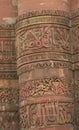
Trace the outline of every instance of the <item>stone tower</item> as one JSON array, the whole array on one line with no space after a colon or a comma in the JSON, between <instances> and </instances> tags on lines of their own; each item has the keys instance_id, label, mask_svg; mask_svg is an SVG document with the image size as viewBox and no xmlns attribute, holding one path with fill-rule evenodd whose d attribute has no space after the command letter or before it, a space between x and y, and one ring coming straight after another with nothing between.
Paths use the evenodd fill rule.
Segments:
<instances>
[{"instance_id":1,"label":"stone tower","mask_svg":"<svg viewBox=\"0 0 79 130\"><path fill-rule=\"evenodd\" d=\"M79 130L79 70L79 12L79 0L0 0L0 129L3 130Z\"/></svg>"}]
</instances>

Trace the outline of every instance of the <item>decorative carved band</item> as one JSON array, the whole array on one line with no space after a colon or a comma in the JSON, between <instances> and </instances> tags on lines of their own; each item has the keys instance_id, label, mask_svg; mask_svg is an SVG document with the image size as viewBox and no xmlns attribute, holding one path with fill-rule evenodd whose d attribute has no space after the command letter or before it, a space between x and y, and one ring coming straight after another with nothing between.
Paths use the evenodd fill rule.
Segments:
<instances>
[{"instance_id":1,"label":"decorative carved band","mask_svg":"<svg viewBox=\"0 0 79 130\"><path fill-rule=\"evenodd\" d=\"M69 19L65 18L60 18L59 16L59 18L55 16L37 16L39 17L29 18L30 19L25 19L22 21L21 21L18 23L17 24L16 28L17 30L26 26L27 27L28 26L40 24L46 24L44 23L49 24L49 23L52 24L56 24L69 27L70 26Z\"/></svg>"},{"instance_id":2,"label":"decorative carved band","mask_svg":"<svg viewBox=\"0 0 79 130\"><path fill-rule=\"evenodd\" d=\"M19 22L21 20L31 18L32 17L43 16L47 15L46 16L48 15L49 16L56 16L67 17L67 19L70 15L70 14L64 11L54 10L56 11L52 10L43 10L41 11L35 11L29 12L18 17L17 22Z\"/></svg>"},{"instance_id":3,"label":"decorative carved band","mask_svg":"<svg viewBox=\"0 0 79 130\"><path fill-rule=\"evenodd\" d=\"M20 75L24 73L25 73L36 70L37 69L50 69L63 68L67 68L71 70L74 69L72 67L72 63L70 63L62 61L63 62L59 61L49 60L50 61L45 61L34 63L26 64L21 66L17 69L18 75Z\"/></svg>"},{"instance_id":4,"label":"decorative carved band","mask_svg":"<svg viewBox=\"0 0 79 130\"><path fill-rule=\"evenodd\" d=\"M46 96L60 96L69 97L73 97L73 87L71 86L71 82L69 83L66 82L64 78L59 78L54 76L53 78L48 78L36 80L27 81L23 83L20 84L20 99L23 100L27 99L29 97L37 97L41 96L39 97Z\"/></svg>"},{"instance_id":5,"label":"decorative carved band","mask_svg":"<svg viewBox=\"0 0 79 130\"><path fill-rule=\"evenodd\" d=\"M40 52L44 52L49 51L58 52L71 53L71 47L70 36L70 32L69 28L60 27L59 25L59 27L55 27L55 26L51 24L47 24L43 23L45 24L34 25L30 27L25 27L25 28L18 31L17 30L16 44L17 52L17 56L18 58L24 55L32 53Z\"/></svg>"},{"instance_id":6,"label":"decorative carved band","mask_svg":"<svg viewBox=\"0 0 79 130\"><path fill-rule=\"evenodd\" d=\"M37 62L47 61L51 62L52 61L59 61L64 62L62 61L67 62L71 62L71 55L66 54L68 55L61 53L63 54L59 53L58 54L56 53L51 52L47 53L49 52L45 52L43 53L37 53L29 55L26 55L22 57L17 60L18 67L21 67L22 65L29 64Z\"/></svg>"},{"instance_id":7,"label":"decorative carved band","mask_svg":"<svg viewBox=\"0 0 79 130\"><path fill-rule=\"evenodd\" d=\"M18 78L17 74L16 65L16 57L15 42L15 25L0 25L0 79L16 79Z\"/></svg>"},{"instance_id":8,"label":"decorative carved band","mask_svg":"<svg viewBox=\"0 0 79 130\"><path fill-rule=\"evenodd\" d=\"M72 124L73 122L73 112L74 114L73 106L74 106L72 102L59 102L53 101L55 102L48 102L37 104L33 104L25 106L20 108L20 123L23 130L28 130L30 127L30 129L33 128L42 128L43 126L43 129L46 125L46 127L56 125L60 124L58 125L64 124L64 125L68 124Z\"/></svg>"},{"instance_id":9,"label":"decorative carved band","mask_svg":"<svg viewBox=\"0 0 79 130\"><path fill-rule=\"evenodd\" d=\"M17 88L7 88L3 87L5 88L0 88L0 105L1 103L5 105L5 103L13 104L17 104L18 106L19 96L19 89Z\"/></svg>"},{"instance_id":10,"label":"decorative carved band","mask_svg":"<svg viewBox=\"0 0 79 130\"><path fill-rule=\"evenodd\" d=\"M56 11L52 10L44 10L40 11L35 11L29 12L18 17L17 19L17 23L25 19L28 19L33 17L46 16L53 16L62 17L66 18L70 20L70 24L71 22L73 26L74 25L76 25L77 22L78 25L79 21L78 23L79 19L78 21L79 14L79 10L77 11L75 11L68 13L64 11L54 10ZM77 19L76 23L75 22L74 20L76 20ZM67 26L69 26L68 24ZM72 21L73 21L74 22L72 22ZM19 27L19 26L18 25L18 27ZM71 26L71 25L70 25L70 26Z\"/></svg>"},{"instance_id":11,"label":"decorative carved band","mask_svg":"<svg viewBox=\"0 0 79 130\"><path fill-rule=\"evenodd\" d=\"M21 17L18 18L16 26L16 41L17 59L17 65L18 75L23 74L25 68L25 71L25 72L33 70L35 65L36 66L38 63L42 63L44 67L43 61L44 63L48 62L51 63L51 61L55 63L55 61L60 62L69 62L68 64L70 64L72 62L71 57L72 52L71 43L71 36L70 25L70 21L69 16L67 12L55 11L49 10L47 11L38 11L32 12L25 14ZM29 65L29 70L26 69ZM52 63L53 64L49 66L51 66L54 64ZM65 64L67 65L67 63Z\"/></svg>"},{"instance_id":12,"label":"decorative carved band","mask_svg":"<svg viewBox=\"0 0 79 130\"><path fill-rule=\"evenodd\" d=\"M16 71L14 72L0 72L0 79L18 79L18 77Z\"/></svg>"}]
</instances>

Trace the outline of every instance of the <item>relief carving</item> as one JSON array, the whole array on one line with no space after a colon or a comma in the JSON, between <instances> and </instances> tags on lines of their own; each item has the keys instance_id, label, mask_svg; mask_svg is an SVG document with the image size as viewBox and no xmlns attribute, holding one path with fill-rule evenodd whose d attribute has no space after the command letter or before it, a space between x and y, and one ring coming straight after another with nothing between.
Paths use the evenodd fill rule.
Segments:
<instances>
[{"instance_id":1,"label":"relief carving","mask_svg":"<svg viewBox=\"0 0 79 130\"><path fill-rule=\"evenodd\" d=\"M78 45L79 39L79 26L75 27L74 27L72 31L72 37L73 35L72 41L73 39L73 51L74 53L78 53L79 51L79 43Z\"/></svg>"},{"instance_id":2,"label":"relief carving","mask_svg":"<svg viewBox=\"0 0 79 130\"><path fill-rule=\"evenodd\" d=\"M21 100L26 99L28 97L33 96L35 97L47 95L55 95L53 96L57 95L58 97L58 95L62 96L66 96L70 97L72 94L72 90L70 89L72 89L70 84L66 83L65 80L57 77L52 78L48 79L34 80L28 81L24 83L22 83L19 85L23 87L20 87L20 96Z\"/></svg>"},{"instance_id":3,"label":"relief carving","mask_svg":"<svg viewBox=\"0 0 79 130\"><path fill-rule=\"evenodd\" d=\"M66 11L54 10L44 10L40 11L34 11L28 12L18 17L17 22L19 22L21 20L33 17L40 16L47 16L45 15L52 16L57 16L69 18L69 13L65 12ZM74 14L73 13L73 15L74 15Z\"/></svg>"},{"instance_id":4,"label":"relief carving","mask_svg":"<svg viewBox=\"0 0 79 130\"><path fill-rule=\"evenodd\" d=\"M4 31L0 31L0 62L3 63L12 63L16 65L16 60L17 60L18 66L18 71L19 75L35 69L56 68L67 68L71 69L72 68L72 64L73 62L71 58L71 34L70 30L69 17L68 13L66 13L62 11L46 11L44 10L40 12L38 11L30 12L19 17L17 21L18 21L16 28L16 35L17 33L16 41L16 45L18 60L16 58L15 45L15 36L14 31L10 32ZM53 102L49 102L30 104L32 105L28 104L27 105L20 108L20 112L21 118L20 122L23 129L24 130L31 128L35 128L39 127L57 125L61 125L72 124L73 122L74 114L74 106L72 102L62 101L59 102L55 101ZM46 79L30 80L20 84L20 100L24 101L25 100L30 97L36 98L50 95L57 96L66 97L68 98L73 97L72 88L71 83L66 83L65 79L64 79L57 77L51 77L53 78ZM0 115L0 124L3 130L17 130L16 122L20 118L17 116L17 112L13 113L6 112L4 117L4 114ZM12 103L17 104L18 102L19 92L16 88L16 90L8 88L2 89L4 88L0 88L0 102L3 103ZM10 69L2 64L2 70L0 65L0 78L10 79L17 78L16 70L14 73L15 68L12 65L12 68ZM77 27L73 29L73 42L75 43L73 46L74 53L78 52L79 50L78 44L79 38L79 27ZM79 113L78 106L79 108L78 101L79 95L78 90L78 86L77 84L76 93L76 104L77 108L76 117L76 122L78 126L79 124ZM14 28L16 27L12 27L0 25L0 29L4 28L10 30ZM73 25L79 21L79 17L78 19L76 19ZM3 74L3 72L5 68L5 72ZM46 23L43 22L46 20ZM42 61L47 60L44 62ZM35 25L32 24L35 23ZM32 25L30 26L27 25ZM58 54L55 53L57 52ZM5 120L5 125L4 123Z\"/></svg>"},{"instance_id":5,"label":"relief carving","mask_svg":"<svg viewBox=\"0 0 79 130\"><path fill-rule=\"evenodd\" d=\"M0 112L0 126L1 130L17 130L19 127L19 115L17 111L15 112Z\"/></svg>"},{"instance_id":6,"label":"relief carving","mask_svg":"<svg viewBox=\"0 0 79 130\"><path fill-rule=\"evenodd\" d=\"M14 62L15 62L16 58L15 59L16 54L15 51L15 40L11 40L7 39L9 40L0 40L0 61L4 63L5 62L11 62L11 61ZM12 61L12 60L13 60L14 61Z\"/></svg>"},{"instance_id":7,"label":"relief carving","mask_svg":"<svg viewBox=\"0 0 79 130\"><path fill-rule=\"evenodd\" d=\"M0 88L0 103L11 103L18 104L19 98L19 89L17 88Z\"/></svg>"},{"instance_id":8,"label":"relief carving","mask_svg":"<svg viewBox=\"0 0 79 130\"><path fill-rule=\"evenodd\" d=\"M35 26L29 29L27 29L21 32L20 33L17 37L16 45L18 53L17 55L20 56L26 53L28 54L31 53L43 51L61 50L70 51L71 47L70 46L70 34L69 30L64 28L60 28L54 27L50 24L51 25L41 25Z\"/></svg>"},{"instance_id":9,"label":"relief carving","mask_svg":"<svg viewBox=\"0 0 79 130\"><path fill-rule=\"evenodd\" d=\"M69 54L61 53L63 54L59 53L53 52L49 51L51 52L44 52L34 53L29 55L25 55L21 57L20 56L17 60L17 67L19 67L19 68L25 65L26 64L27 66L27 64L31 65L31 63L36 63L42 61L42 62L47 61L49 61L49 63L52 61L57 61L66 62L70 63L71 61L71 55Z\"/></svg>"},{"instance_id":10,"label":"relief carving","mask_svg":"<svg viewBox=\"0 0 79 130\"><path fill-rule=\"evenodd\" d=\"M21 122L20 122L23 129L24 127L24 130L32 127L33 128L41 127L44 126L48 126L58 124L72 124L73 120L73 103L69 102L47 102L49 103L33 104L25 106L20 109L21 118Z\"/></svg>"},{"instance_id":11,"label":"relief carving","mask_svg":"<svg viewBox=\"0 0 79 130\"><path fill-rule=\"evenodd\" d=\"M72 69L72 61L73 63L71 56L72 52L71 39L71 33L69 17L68 15L56 15L59 13L55 12L53 15L51 11L51 17L49 11L43 11L43 14L37 11L38 12L31 12L21 16L18 19L16 27L16 32L17 30L16 36L17 62L18 71L18 75L22 77L22 74L24 74L28 72L33 71L37 69L41 69L45 71L44 69L55 68L63 68L63 70L65 70L64 68ZM38 98L42 98L47 96L56 97L61 97L65 98L63 100L68 98L69 99L73 98L72 86L70 82L66 82L64 78L54 77L47 79L43 79L31 80L21 83L20 84L20 101L21 103L25 103L27 99L29 100L33 98L37 100L37 103L33 104L29 103L25 106L21 107L20 105L20 112L21 118L20 123L23 130L34 128L40 128L45 126L73 124L74 106L72 102L62 101L56 102L58 101L49 102L51 101L47 102L41 103L43 102L38 103Z\"/></svg>"},{"instance_id":12,"label":"relief carving","mask_svg":"<svg viewBox=\"0 0 79 130\"><path fill-rule=\"evenodd\" d=\"M18 75L20 75L24 73L31 72L29 71L34 71L36 69L48 69L52 68L50 69L59 68L65 68L72 69L72 64L67 62L63 62L50 60L48 61L40 62L36 63L32 63L27 65L24 65L18 68L17 73L18 71Z\"/></svg>"}]
</instances>

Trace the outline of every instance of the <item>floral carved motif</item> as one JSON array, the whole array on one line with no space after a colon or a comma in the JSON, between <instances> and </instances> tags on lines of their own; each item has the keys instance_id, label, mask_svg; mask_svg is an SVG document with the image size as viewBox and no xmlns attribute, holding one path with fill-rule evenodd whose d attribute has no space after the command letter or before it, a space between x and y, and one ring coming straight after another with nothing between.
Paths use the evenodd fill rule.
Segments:
<instances>
[{"instance_id":1,"label":"floral carved motif","mask_svg":"<svg viewBox=\"0 0 79 130\"><path fill-rule=\"evenodd\" d=\"M55 97L55 95L59 96L57 95L64 96L71 96L72 94L71 86L70 83L68 87L68 85L64 80L64 79L59 78L55 77L53 78L48 79L34 80L28 81L24 83L20 84L20 97L22 100L28 98L26 97L35 96L33 97L48 95L54 95Z\"/></svg>"},{"instance_id":2,"label":"floral carved motif","mask_svg":"<svg viewBox=\"0 0 79 130\"><path fill-rule=\"evenodd\" d=\"M48 51L57 50L64 51L62 50L66 51L70 51L71 47L70 42L70 34L69 29L63 28L54 27L51 25L47 25L47 24L45 25L40 25L32 27L33 28L26 29L23 31L18 34L20 35L17 35L17 39L16 43L18 54L16 55L20 56L24 54L35 53L33 52Z\"/></svg>"}]
</instances>

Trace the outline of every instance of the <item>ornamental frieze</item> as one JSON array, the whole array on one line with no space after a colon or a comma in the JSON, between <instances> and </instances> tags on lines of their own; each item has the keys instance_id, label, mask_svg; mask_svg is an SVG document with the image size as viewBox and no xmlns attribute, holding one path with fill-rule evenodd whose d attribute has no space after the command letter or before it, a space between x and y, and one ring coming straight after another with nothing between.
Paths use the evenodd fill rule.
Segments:
<instances>
[{"instance_id":1,"label":"ornamental frieze","mask_svg":"<svg viewBox=\"0 0 79 130\"><path fill-rule=\"evenodd\" d=\"M0 38L15 38L15 33L14 29L10 29L12 30L8 29L8 30L4 28L5 29L0 29Z\"/></svg>"},{"instance_id":2,"label":"ornamental frieze","mask_svg":"<svg viewBox=\"0 0 79 130\"><path fill-rule=\"evenodd\" d=\"M65 26L70 27L70 23L68 18L61 17L63 18L59 17L59 18L55 16L36 16L38 17L34 17L27 19L23 19L25 20L21 21L17 24L16 25L16 29L18 30L24 27L28 27L29 26L39 24L43 24L47 23L47 24L51 23L52 24L56 24Z\"/></svg>"},{"instance_id":3,"label":"ornamental frieze","mask_svg":"<svg viewBox=\"0 0 79 130\"><path fill-rule=\"evenodd\" d=\"M17 61L17 67L19 67L26 64L29 64L42 61L49 61L50 63L51 59L53 62L54 60L64 62L62 61L67 62L71 62L71 55L62 53L58 53L48 52L50 53L46 52L41 52L43 53L38 53L27 55L24 56L19 58Z\"/></svg>"},{"instance_id":4,"label":"ornamental frieze","mask_svg":"<svg viewBox=\"0 0 79 130\"><path fill-rule=\"evenodd\" d=\"M20 31L17 35L16 45L17 53L17 57L19 57L19 56L31 53L33 53L41 51L41 52L44 51L61 51L59 52L63 51L69 53L70 53L71 48L70 37L70 30L68 28L58 27L53 27L53 25L51 24L45 24L43 25L41 24L37 26L32 26L32 27L27 29L27 28L22 31Z\"/></svg>"},{"instance_id":5,"label":"ornamental frieze","mask_svg":"<svg viewBox=\"0 0 79 130\"><path fill-rule=\"evenodd\" d=\"M3 104L8 103L12 104L10 103L14 104L17 104L18 106L19 96L19 89L17 88L7 88L3 87L5 88L0 88L0 104L3 103Z\"/></svg>"},{"instance_id":6,"label":"ornamental frieze","mask_svg":"<svg viewBox=\"0 0 79 130\"><path fill-rule=\"evenodd\" d=\"M17 72L16 71L12 72L7 71L5 72L0 72L0 79L7 79L5 80L10 79L18 79Z\"/></svg>"},{"instance_id":7,"label":"ornamental frieze","mask_svg":"<svg viewBox=\"0 0 79 130\"><path fill-rule=\"evenodd\" d=\"M71 70L73 69L72 66L72 64L67 62L62 61L61 63L61 61L57 61L49 60L50 61L45 61L34 63L28 64L22 65L24 66L17 67L17 71L18 75L20 75L24 73L31 72L29 71L34 71L36 69L52 69L61 68L65 68L63 69L67 68Z\"/></svg>"},{"instance_id":8,"label":"ornamental frieze","mask_svg":"<svg viewBox=\"0 0 79 130\"><path fill-rule=\"evenodd\" d=\"M22 15L17 18L17 22L19 22L21 20L33 17L42 16L46 16L44 15L48 16L46 15L51 16L49 15L54 16L58 16L65 17L69 18L70 15L68 15L70 14L64 11L56 10L43 10L41 11L34 11L28 12Z\"/></svg>"},{"instance_id":9,"label":"ornamental frieze","mask_svg":"<svg viewBox=\"0 0 79 130\"><path fill-rule=\"evenodd\" d=\"M11 39L11 41L8 37L8 39L2 39L1 37L0 42L0 59L1 63L4 62L2 63L7 62L8 63L12 61L13 62L15 62L16 58L14 57L16 56L15 49L15 39Z\"/></svg>"},{"instance_id":10,"label":"ornamental frieze","mask_svg":"<svg viewBox=\"0 0 79 130\"><path fill-rule=\"evenodd\" d=\"M41 128L46 126L46 127L55 125L72 124L73 122L73 108L74 106L72 102L48 102L44 103L38 104L33 104L25 106L20 108L20 113L21 117L19 118L21 118L20 122L21 126L24 130L28 130L30 127L30 130L33 126L33 128L37 128L41 127Z\"/></svg>"},{"instance_id":11,"label":"ornamental frieze","mask_svg":"<svg viewBox=\"0 0 79 130\"><path fill-rule=\"evenodd\" d=\"M28 81L25 82L20 84L20 99L23 100L24 100L29 97L33 97L46 96L48 95L49 97L49 95L52 96L50 95L55 96L59 96L72 97L73 93L73 87L71 87L71 84L66 82L64 78L59 78L54 76L53 78L48 78L36 80L32 80Z\"/></svg>"}]
</instances>

